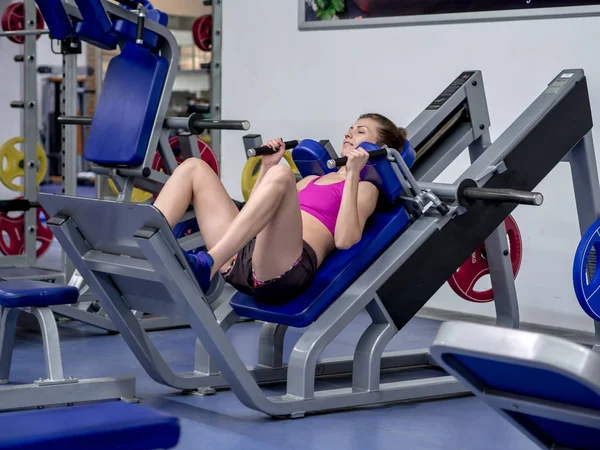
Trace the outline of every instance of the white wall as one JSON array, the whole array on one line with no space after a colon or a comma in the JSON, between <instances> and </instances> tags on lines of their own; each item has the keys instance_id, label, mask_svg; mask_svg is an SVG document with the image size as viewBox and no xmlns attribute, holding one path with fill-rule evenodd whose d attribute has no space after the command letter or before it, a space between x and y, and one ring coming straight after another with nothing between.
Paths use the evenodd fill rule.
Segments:
<instances>
[{"instance_id":1,"label":"white wall","mask_svg":"<svg viewBox=\"0 0 600 450\"><path fill-rule=\"evenodd\" d=\"M600 18L580 18L548 20L302 32L298 31L298 0L263 0L259 2L231 0L224 2L223 65L223 118L250 119L253 132L269 137L330 139L339 148L345 128L362 112L375 111L390 115L400 126L408 123L463 70L478 69L483 71L492 123L492 137L496 138L542 91L550 80L564 68L582 68L586 71L596 122L600 119L600 65L597 49L597 34ZM524 240L524 259L517 283L523 321L593 331L592 322L580 309L574 296L571 278L573 255L579 240L572 185L567 165L560 165L537 187L545 194L546 202L540 209L520 207L515 212ZM240 176L245 160L240 132L223 132L223 180L231 195L241 199ZM427 306L493 315L493 304L473 305L458 299L445 285ZM439 178L450 182L467 167L467 160L463 158Z\"/></svg>"}]
</instances>

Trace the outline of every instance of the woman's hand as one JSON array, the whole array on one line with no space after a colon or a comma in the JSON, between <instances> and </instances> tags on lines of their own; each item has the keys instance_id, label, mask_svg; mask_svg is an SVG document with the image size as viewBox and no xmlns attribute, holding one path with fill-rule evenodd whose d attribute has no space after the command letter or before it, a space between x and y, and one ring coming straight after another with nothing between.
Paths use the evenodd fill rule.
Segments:
<instances>
[{"instance_id":1,"label":"woman's hand","mask_svg":"<svg viewBox=\"0 0 600 450\"><path fill-rule=\"evenodd\" d=\"M262 145L267 146L274 149L278 150L272 154L262 156L262 163L264 167L268 168L278 164L282 158L285 151L285 144L281 138L277 138L268 141Z\"/></svg>"},{"instance_id":2,"label":"woman's hand","mask_svg":"<svg viewBox=\"0 0 600 450\"><path fill-rule=\"evenodd\" d=\"M347 159L346 165L346 169L348 173L352 173L359 174L365 166L369 159L369 153L361 148L355 148L346 155Z\"/></svg>"}]
</instances>

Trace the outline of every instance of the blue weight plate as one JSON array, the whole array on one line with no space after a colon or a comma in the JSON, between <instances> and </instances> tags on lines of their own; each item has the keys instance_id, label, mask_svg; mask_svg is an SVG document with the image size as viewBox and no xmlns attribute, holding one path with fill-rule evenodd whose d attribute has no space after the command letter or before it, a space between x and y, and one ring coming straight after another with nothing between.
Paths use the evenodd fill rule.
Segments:
<instances>
[{"instance_id":1,"label":"blue weight plate","mask_svg":"<svg viewBox=\"0 0 600 450\"><path fill-rule=\"evenodd\" d=\"M595 249L596 262L594 262L596 267L598 266L598 255L600 255L600 219L598 219L584 234L576 250L573 267L573 281L575 293L580 305L587 314L594 320L600 321L600 270L596 270L589 278L588 273L588 263L592 250Z\"/></svg>"},{"instance_id":2,"label":"blue weight plate","mask_svg":"<svg viewBox=\"0 0 600 450\"><path fill-rule=\"evenodd\" d=\"M196 219L191 219L184 222L178 223L173 229L173 233L177 240L191 234L199 232L199 228ZM188 252L194 254L206 249L203 245L202 247L190 251Z\"/></svg>"}]
</instances>

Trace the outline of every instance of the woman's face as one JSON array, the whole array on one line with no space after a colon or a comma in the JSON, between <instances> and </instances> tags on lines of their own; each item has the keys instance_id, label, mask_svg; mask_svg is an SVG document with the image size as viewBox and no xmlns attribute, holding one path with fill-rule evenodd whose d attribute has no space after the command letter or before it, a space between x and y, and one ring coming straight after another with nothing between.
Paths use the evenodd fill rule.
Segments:
<instances>
[{"instance_id":1,"label":"woman's face","mask_svg":"<svg viewBox=\"0 0 600 450\"><path fill-rule=\"evenodd\" d=\"M341 155L345 157L345 153L355 148L363 142L370 142L376 144L378 140L378 125L375 120L368 118L363 118L354 123L345 134L342 148Z\"/></svg>"}]
</instances>

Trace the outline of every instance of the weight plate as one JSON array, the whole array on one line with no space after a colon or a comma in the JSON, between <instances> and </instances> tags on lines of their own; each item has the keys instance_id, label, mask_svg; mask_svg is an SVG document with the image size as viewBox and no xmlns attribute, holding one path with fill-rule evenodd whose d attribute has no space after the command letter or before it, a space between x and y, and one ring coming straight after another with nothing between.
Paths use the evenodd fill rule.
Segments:
<instances>
[{"instance_id":1,"label":"weight plate","mask_svg":"<svg viewBox=\"0 0 600 450\"><path fill-rule=\"evenodd\" d=\"M248 159L243 169L241 183L242 192L244 200L247 202L258 177L262 163L262 158L258 156ZM283 157L284 159L292 169L295 174L299 174L299 171L293 160L292 153L289 151L285 151Z\"/></svg>"},{"instance_id":2,"label":"weight plate","mask_svg":"<svg viewBox=\"0 0 600 450\"><path fill-rule=\"evenodd\" d=\"M483 243L476 251L472 253L469 259L463 263L448 281L449 285L457 295L466 300L479 303L492 302L494 298L492 289L482 290L476 290L476 283L490 273L484 245ZM522 238L516 222L512 216L508 216L505 221L506 231L509 243L510 254L513 276L516 278L518 274L522 260Z\"/></svg>"},{"instance_id":3,"label":"weight plate","mask_svg":"<svg viewBox=\"0 0 600 450\"><path fill-rule=\"evenodd\" d=\"M23 137L15 137L5 142L0 148L0 180L9 190L24 192L24 185L18 185L13 182L18 178L24 178L25 170L24 151L19 150L16 146L18 144L24 144L25 140ZM47 166L47 156L39 142L36 146L36 157L38 169L36 175L36 182L39 186L46 176Z\"/></svg>"},{"instance_id":4,"label":"weight plate","mask_svg":"<svg viewBox=\"0 0 600 450\"><path fill-rule=\"evenodd\" d=\"M24 254L25 249L25 213L22 212L16 217L11 213L0 212L0 252L5 255L11 256ZM54 236L47 223L48 214L41 208L37 208L36 231L37 244L36 254L38 258L44 255L50 248L52 244ZM25 197L19 197L14 200L20 200Z\"/></svg>"},{"instance_id":5,"label":"weight plate","mask_svg":"<svg viewBox=\"0 0 600 450\"><path fill-rule=\"evenodd\" d=\"M600 271L596 270L598 263L598 258L600 247L600 219L598 219L585 232L576 250L573 265L573 282L575 294L578 301L583 310L594 320L600 321Z\"/></svg>"},{"instance_id":6,"label":"weight plate","mask_svg":"<svg viewBox=\"0 0 600 450\"><path fill-rule=\"evenodd\" d=\"M23 1L11 4L5 9L1 19L2 30L6 32L9 31L21 31L25 30L25 10ZM40 10L36 7L36 16L37 22L35 27L39 30L44 29L45 24ZM8 39L13 42L19 44L23 44L25 41L25 36L8 36ZM37 34L36 40L42 36Z\"/></svg>"}]
</instances>

